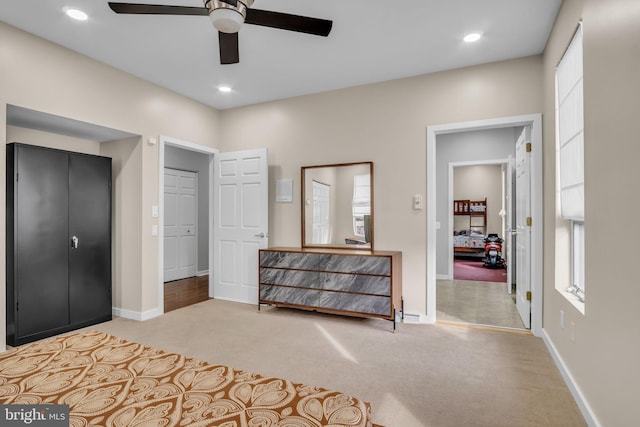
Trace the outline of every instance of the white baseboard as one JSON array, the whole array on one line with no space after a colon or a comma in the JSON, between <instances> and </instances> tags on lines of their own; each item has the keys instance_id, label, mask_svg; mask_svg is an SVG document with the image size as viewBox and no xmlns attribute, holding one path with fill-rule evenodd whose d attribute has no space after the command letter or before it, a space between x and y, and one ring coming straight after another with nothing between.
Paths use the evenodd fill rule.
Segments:
<instances>
[{"instance_id":1,"label":"white baseboard","mask_svg":"<svg viewBox=\"0 0 640 427\"><path fill-rule=\"evenodd\" d=\"M112 310L112 315L138 321L144 321L162 315L163 311L159 308L158 308L144 312L133 311L114 307Z\"/></svg>"},{"instance_id":2,"label":"white baseboard","mask_svg":"<svg viewBox=\"0 0 640 427\"><path fill-rule=\"evenodd\" d=\"M201 276L205 276L209 274L208 270L204 270L202 271L198 271L196 274L196 276L201 277Z\"/></svg>"},{"instance_id":3,"label":"white baseboard","mask_svg":"<svg viewBox=\"0 0 640 427\"><path fill-rule=\"evenodd\" d=\"M436 280L448 280L450 279L448 275L436 274Z\"/></svg>"},{"instance_id":4,"label":"white baseboard","mask_svg":"<svg viewBox=\"0 0 640 427\"><path fill-rule=\"evenodd\" d=\"M593 427L602 427L580 388L575 381L569 370L552 342L545 329L542 329L542 336L543 340L562 376L577 404L588 426Z\"/></svg>"}]
</instances>

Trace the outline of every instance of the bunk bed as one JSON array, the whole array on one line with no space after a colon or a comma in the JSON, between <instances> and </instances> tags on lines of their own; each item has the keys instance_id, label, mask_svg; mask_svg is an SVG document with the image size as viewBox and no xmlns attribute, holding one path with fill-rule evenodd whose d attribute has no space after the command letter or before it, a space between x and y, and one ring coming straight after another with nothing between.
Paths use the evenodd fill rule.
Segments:
<instances>
[{"instance_id":1,"label":"bunk bed","mask_svg":"<svg viewBox=\"0 0 640 427\"><path fill-rule=\"evenodd\" d=\"M453 206L454 224L456 218L464 218L468 220L460 230L454 230L453 242L454 250L454 255L467 255L482 254L484 251L484 240L486 236L487 228L487 203L486 198L483 200L454 200Z\"/></svg>"}]
</instances>

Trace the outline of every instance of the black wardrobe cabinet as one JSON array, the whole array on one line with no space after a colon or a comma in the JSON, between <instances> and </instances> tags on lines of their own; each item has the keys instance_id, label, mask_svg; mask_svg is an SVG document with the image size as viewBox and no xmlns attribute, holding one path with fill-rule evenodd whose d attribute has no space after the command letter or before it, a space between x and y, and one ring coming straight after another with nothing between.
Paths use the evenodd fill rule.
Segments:
<instances>
[{"instance_id":1,"label":"black wardrobe cabinet","mask_svg":"<svg viewBox=\"0 0 640 427\"><path fill-rule=\"evenodd\" d=\"M105 321L112 319L111 272L111 158L70 152L16 143L7 144L7 199L6 226L7 280L6 284L7 344L14 346Z\"/></svg>"}]
</instances>

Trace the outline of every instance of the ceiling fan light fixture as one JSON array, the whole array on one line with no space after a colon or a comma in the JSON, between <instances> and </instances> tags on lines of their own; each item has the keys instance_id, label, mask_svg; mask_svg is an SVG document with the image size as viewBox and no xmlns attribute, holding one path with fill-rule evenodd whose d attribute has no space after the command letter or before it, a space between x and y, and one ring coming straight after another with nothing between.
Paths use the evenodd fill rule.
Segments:
<instances>
[{"instance_id":1,"label":"ceiling fan light fixture","mask_svg":"<svg viewBox=\"0 0 640 427\"><path fill-rule=\"evenodd\" d=\"M219 8L212 10L209 16L215 28L219 31L225 33L237 33L244 22L245 17L239 11L229 8Z\"/></svg>"}]
</instances>

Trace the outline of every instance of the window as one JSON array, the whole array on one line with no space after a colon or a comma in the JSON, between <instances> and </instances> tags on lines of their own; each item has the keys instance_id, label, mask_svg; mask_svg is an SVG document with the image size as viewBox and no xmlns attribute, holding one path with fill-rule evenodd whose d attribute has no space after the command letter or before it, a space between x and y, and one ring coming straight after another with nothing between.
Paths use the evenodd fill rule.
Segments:
<instances>
[{"instance_id":1,"label":"window","mask_svg":"<svg viewBox=\"0 0 640 427\"><path fill-rule=\"evenodd\" d=\"M370 174L354 175L354 188L352 206L353 226L354 236L359 237L366 238L365 215L370 215Z\"/></svg>"},{"instance_id":2,"label":"window","mask_svg":"<svg viewBox=\"0 0 640 427\"><path fill-rule=\"evenodd\" d=\"M585 265L584 260L584 222L572 221L571 240L571 258L572 262L571 275L571 284L568 291L576 296L580 301L584 302L584 269Z\"/></svg>"},{"instance_id":3,"label":"window","mask_svg":"<svg viewBox=\"0 0 640 427\"><path fill-rule=\"evenodd\" d=\"M570 225L571 231L570 247L571 253L571 277L568 291L575 295L580 301L584 301L585 277L584 248L585 244L584 191L584 136L583 91L583 41L582 25L580 25L556 70L556 110L559 190L560 194L560 210L562 218Z\"/></svg>"}]
</instances>

